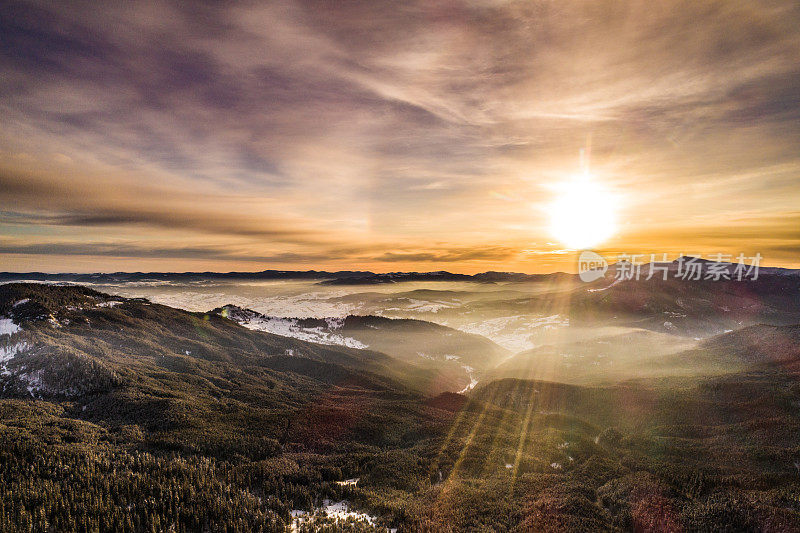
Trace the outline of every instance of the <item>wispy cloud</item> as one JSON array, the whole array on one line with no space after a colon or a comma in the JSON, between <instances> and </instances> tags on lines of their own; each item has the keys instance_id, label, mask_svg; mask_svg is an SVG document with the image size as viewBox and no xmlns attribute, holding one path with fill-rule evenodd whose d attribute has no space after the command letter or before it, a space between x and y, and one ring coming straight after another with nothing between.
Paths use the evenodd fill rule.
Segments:
<instances>
[{"instance_id":1,"label":"wispy cloud","mask_svg":"<svg viewBox=\"0 0 800 533\"><path fill-rule=\"evenodd\" d=\"M666 3L513 1L395 2L375 0L340 3L294 2L185 4L156 0L131 4L6 2L0 22L0 234L19 244L4 249L19 268L36 267L46 255L103 257L98 266L113 265L113 257L147 257L148 244L167 267L181 268L179 259L207 262L209 268L231 268L253 261L313 261L352 266L446 264L453 269L476 270L495 260L498 267L534 270L530 243L550 240L542 205L550 200L547 185L578 170L577 151L592 134L592 166L598 178L627 197L617 245L677 246L688 225L704 236L702 246L738 246L729 229L738 208L749 215L736 223L744 239L771 247L776 260L787 261L800 241L781 217L800 202L800 153L800 8L789 0ZM97 244L133 238L142 246L117 249Z\"/></svg>"}]
</instances>

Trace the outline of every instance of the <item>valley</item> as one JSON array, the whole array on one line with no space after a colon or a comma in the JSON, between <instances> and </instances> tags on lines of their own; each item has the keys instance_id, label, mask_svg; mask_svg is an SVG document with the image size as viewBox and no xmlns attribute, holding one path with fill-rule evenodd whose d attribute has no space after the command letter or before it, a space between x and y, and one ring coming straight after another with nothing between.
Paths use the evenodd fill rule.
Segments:
<instances>
[{"instance_id":1,"label":"valley","mask_svg":"<svg viewBox=\"0 0 800 533\"><path fill-rule=\"evenodd\" d=\"M683 299L680 288L618 284L604 291L559 280L552 290L523 282L435 289L393 285L393 291L283 295L321 312L348 301L347 313L316 316L271 315L229 302L248 303L263 310L274 303L231 293L227 304L211 296L205 311L188 311L155 302L168 297L174 304L186 288L169 287L160 298L131 286L97 289L72 284L12 283L0 284L0 313L3 317L0 423L1 456L0 531L23 523L32 530L98 530L253 531L386 530L409 531L525 531L765 529L790 532L800 521L800 404L797 299L782 296L789 284L797 292L800 278L766 279L744 293L708 286L706 298ZM502 340L522 330L532 348L515 351ZM673 316L675 328L663 329L663 315L680 311L694 320L690 325ZM483 322L485 337L467 324ZM354 314L353 302L373 314Z\"/></svg>"}]
</instances>

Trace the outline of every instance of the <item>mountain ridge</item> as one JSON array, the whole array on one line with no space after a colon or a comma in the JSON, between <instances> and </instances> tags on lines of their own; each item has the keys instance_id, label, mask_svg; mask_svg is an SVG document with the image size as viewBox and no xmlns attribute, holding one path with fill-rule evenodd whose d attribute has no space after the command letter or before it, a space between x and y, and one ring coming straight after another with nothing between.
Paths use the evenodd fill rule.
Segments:
<instances>
[{"instance_id":1,"label":"mountain ridge","mask_svg":"<svg viewBox=\"0 0 800 533\"><path fill-rule=\"evenodd\" d=\"M459 281L483 283L516 282L530 282L554 279L577 279L577 274L560 271L533 274L492 270L473 274L461 274L442 270L422 272L411 271L377 272L358 270L327 271L323 270L289 270L268 269L260 271L233 271L225 272L203 271L173 272L102 272L86 273L0 272L0 282L21 280L84 283L118 282L232 280L313 280L325 285L364 285L394 283L410 281ZM716 262L700 257L682 256L676 260L665 262L643 262L638 265L644 270L648 265L663 265L673 272L677 269L678 265L693 260L701 274L705 274L709 265ZM800 270L780 267L760 266L758 272L768 275L782 275L800 276ZM612 272L628 262L623 260L615 263L609 262L609 267ZM735 268L736 262L722 262Z\"/></svg>"}]
</instances>

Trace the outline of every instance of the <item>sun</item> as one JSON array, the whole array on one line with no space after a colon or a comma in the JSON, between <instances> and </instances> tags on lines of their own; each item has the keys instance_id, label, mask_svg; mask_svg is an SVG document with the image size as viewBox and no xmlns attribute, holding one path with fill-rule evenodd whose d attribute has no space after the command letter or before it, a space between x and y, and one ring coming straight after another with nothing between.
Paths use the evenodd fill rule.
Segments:
<instances>
[{"instance_id":1,"label":"sun","mask_svg":"<svg viewBox=\"0 0 800 533\"><path fill-rule=\"evenodd\" d=\"M553 237L568 248L578 250L593 248L601 244L614 235L617 227L617 198L589 174L585 173L577 176L556 186L556 196L548 209L550 216L550 230Z\"/></svg>"}]
</instances>

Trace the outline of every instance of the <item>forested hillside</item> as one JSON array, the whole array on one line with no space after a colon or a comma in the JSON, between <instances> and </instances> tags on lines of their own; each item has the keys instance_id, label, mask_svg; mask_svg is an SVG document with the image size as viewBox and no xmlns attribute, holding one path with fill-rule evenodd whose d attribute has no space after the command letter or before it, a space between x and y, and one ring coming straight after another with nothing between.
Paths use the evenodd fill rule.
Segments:
<instances>
[{"instance_id":1,"label":"forested hillside","mask_svg":"<svg viewBox=\"0 0 800 533\"><path fill-rule=\"evenodd\" d=\"M795 531L800 523L800 389L792 361L759 357L744 370L701 379L638 380L603 386L569 385L542 380L506 379L482 383L467 396L450 392L430 397L412 385L425 375L425 369L380 352L312 343L248 329L222 317L114 297L79 287L12 284L0 286L0 314L7 322L0 365L0 531L282 531L296 529L433 531L740 530ZM352 518L335 524L314 511L333 502L345 502ZM703 350L725 350L725 338L704 345Z\"/></svg>"}]
</instances>

